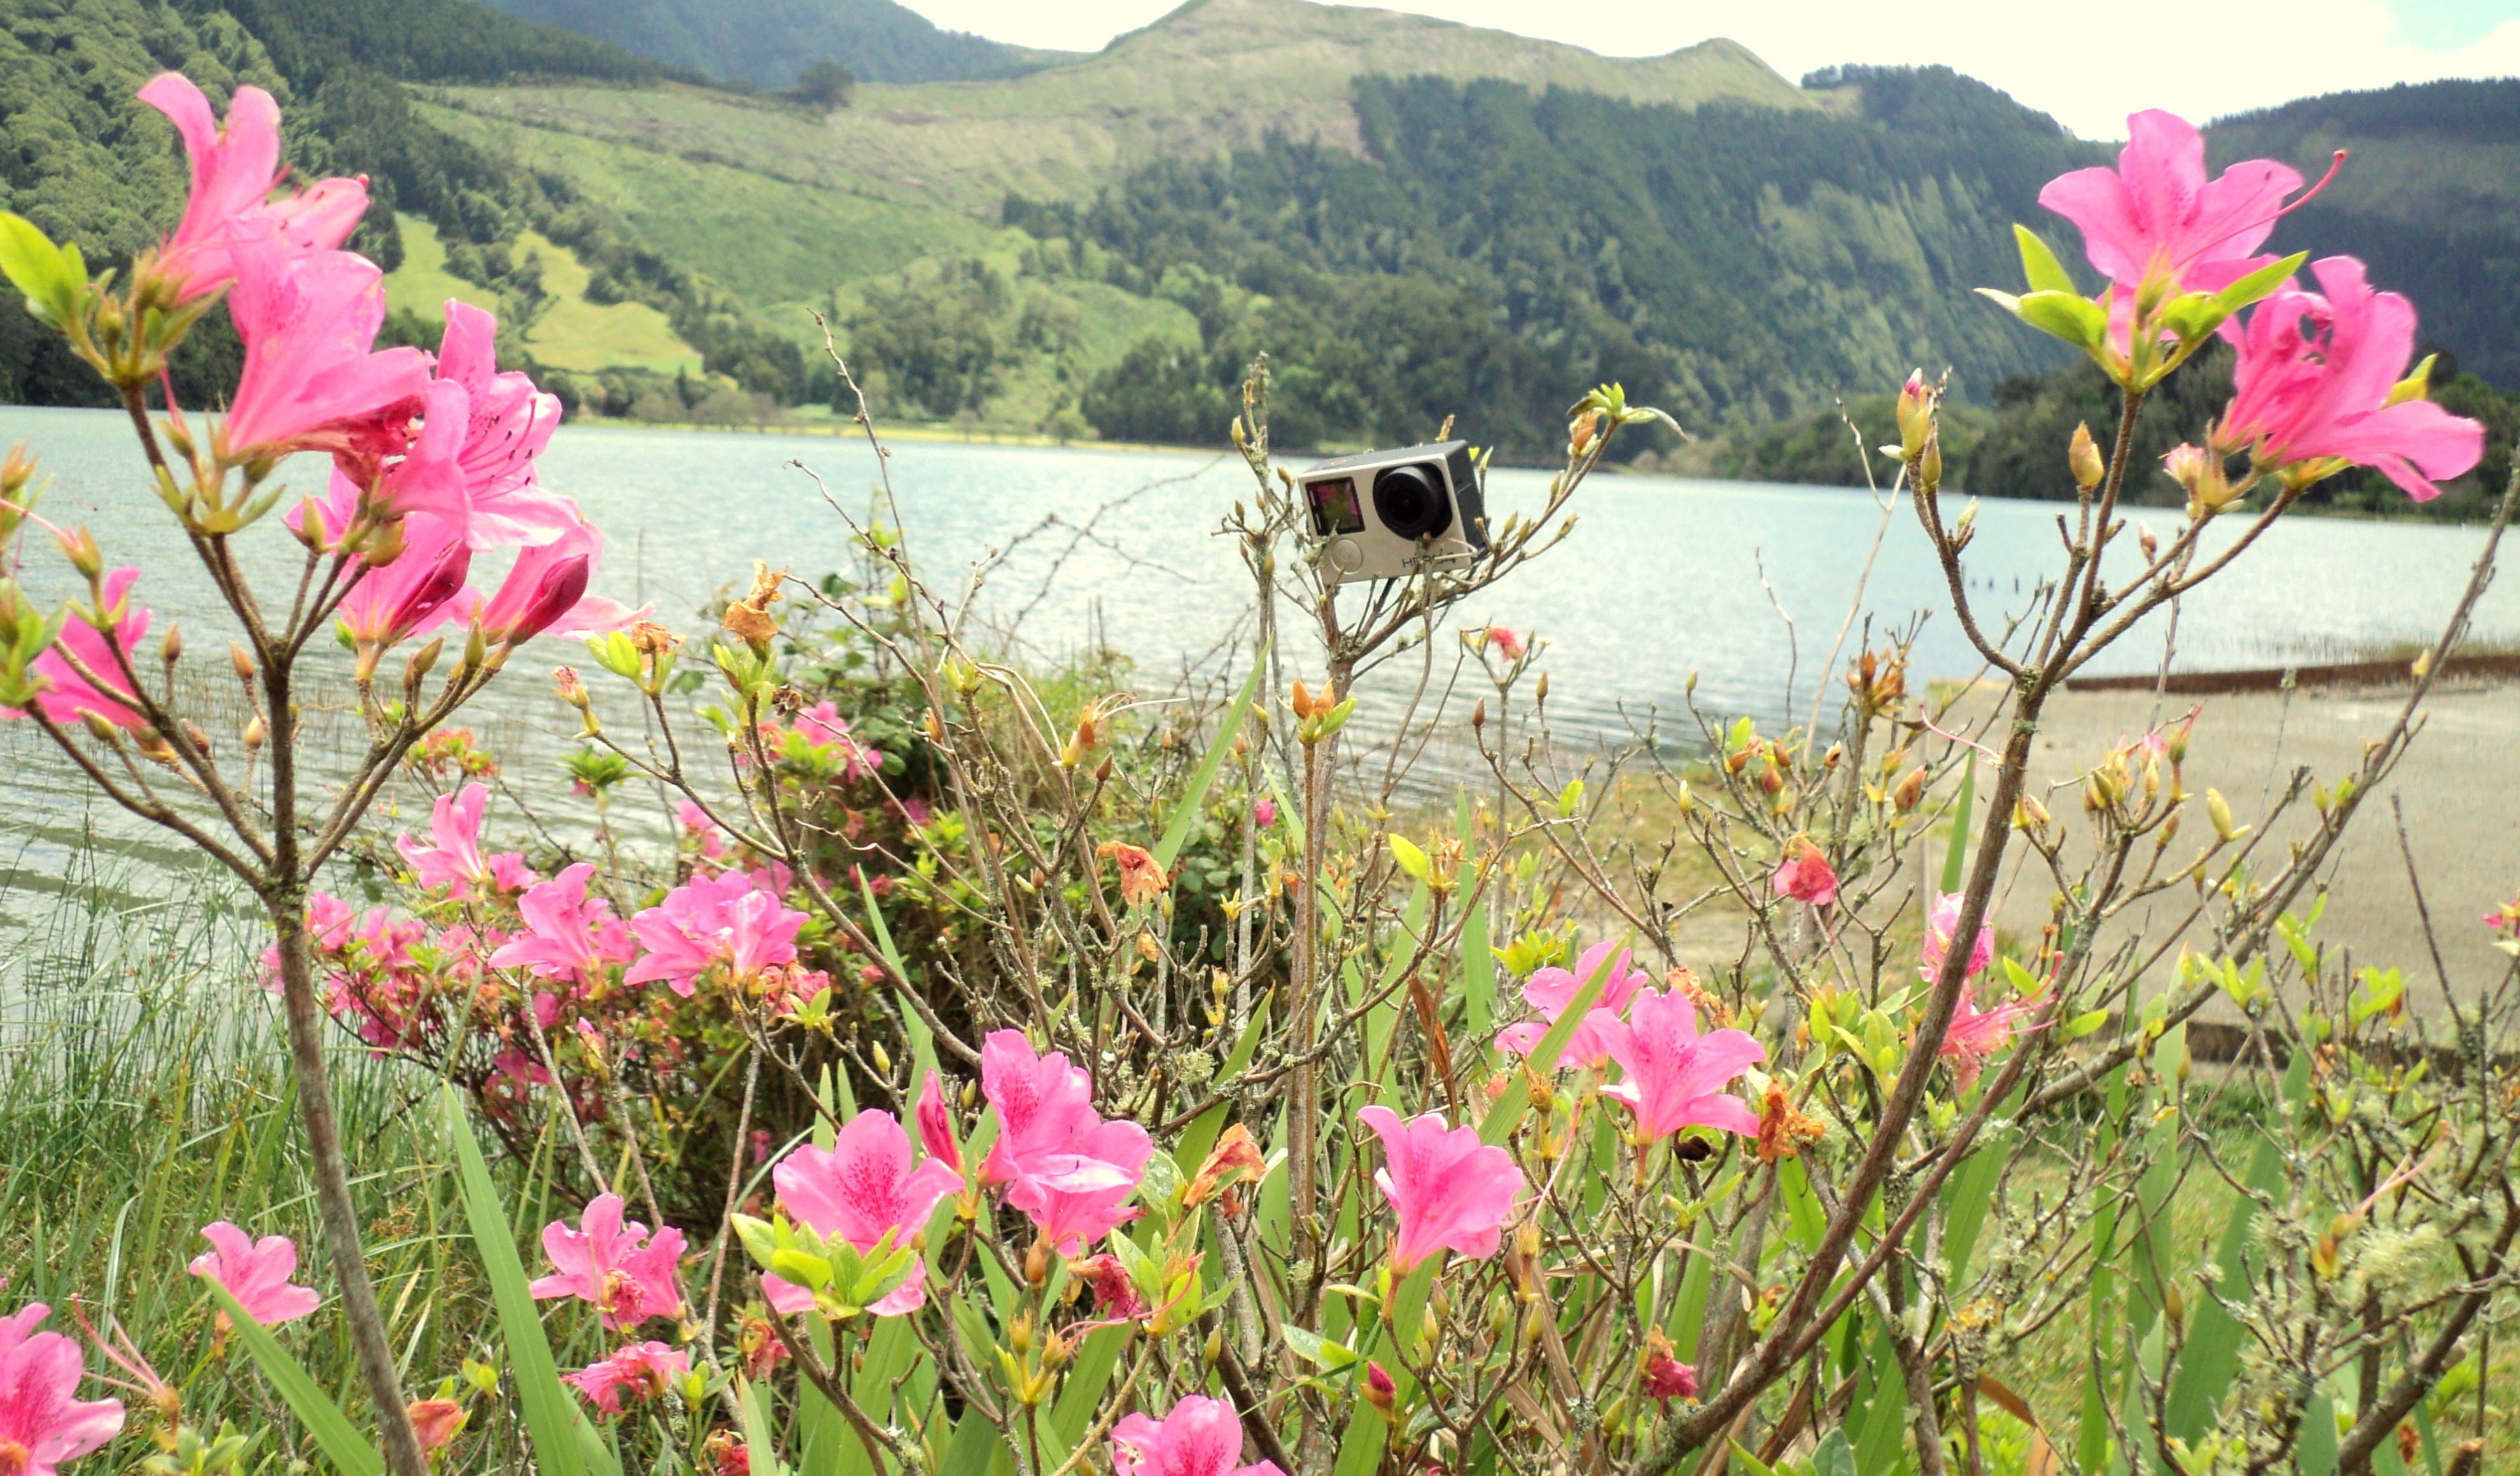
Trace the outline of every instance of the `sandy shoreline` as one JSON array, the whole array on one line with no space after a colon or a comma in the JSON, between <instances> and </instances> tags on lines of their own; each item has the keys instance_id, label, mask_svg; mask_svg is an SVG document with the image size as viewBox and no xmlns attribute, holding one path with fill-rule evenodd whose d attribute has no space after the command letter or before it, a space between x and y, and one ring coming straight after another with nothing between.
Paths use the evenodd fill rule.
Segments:
<instances>
[{"instance_id":1,"label":"sandy shoreline","mask_svg":"<svg viewBox=\"0 0 2520 1476\"><path fill-rule=\"evenodd\" d=\"M2442 1014L2442 994L2391 806L2403 809L2408 843L2443 964L2462 1001L2496 981L2512 965L2479 917L2520 889L2520 684L2436 688L2419 731L2396 771L2365 801L2330 865L2328 902L2314 937L2353 949L2353 963L2404 969L2411 1003L2429 1016ZM2281 796L2296 767L2308 766L2312 784L2331 784L2360 766L2364 744L2386 733L2405 703L2405 687L2163 698L2158 707L2162 723L2175 725L2192 706L2199 711L2182 778L2195 802L2172 856L2192 856L2206 828L2201 796L2208 787L2220 789L2243 824L2255 824L2269 802ZM2150 693L2061 693L2048 704L2035 752L2034 783L2055 788L2046 802L2061 826L2082 840L2090 835L2080 805L2078 775L2124 738L2147 731L2157 710ZM2045 872L2027 873L2010 867L1997 912L1999 927L2013 936L2031 935L2049 920L2054 884ZM2134 918L2149 937L2162 937L2193 905L2193 892L2182 887L2150 900ZM2302 800L2273 827L2266 848L2306 834L2316 818L2307 787ZM2167 961L2146 983L2146 993L2168 982Z\"/></svg>"}]
</instances>

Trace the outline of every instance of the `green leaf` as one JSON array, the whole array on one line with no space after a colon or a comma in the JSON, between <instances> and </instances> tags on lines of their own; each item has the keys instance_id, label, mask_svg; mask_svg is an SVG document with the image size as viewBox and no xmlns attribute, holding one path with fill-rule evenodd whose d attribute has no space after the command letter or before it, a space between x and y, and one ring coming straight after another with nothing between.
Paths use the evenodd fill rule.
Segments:
<instances>
[{"instance_id":1,"label":"green leaf","mask_svg":"<svg viewBox=\"0 0 2520 1476\"><path fill-rule=\"evenodd\" d=\"M55 328L66 326L73 316L77 291L86 285L84 270L74 268L76 257L56 246L40 229L14 213L0 211L0 269L26 297L30 311Z\"/></svg>"},{"instance_id":2,"label":"green leaf","mask_svg":"<svg viewBox=\"0 0 2520 1476\"><path fill-rule=\"evenodd\" d=\"M2094 351L2105 344L2108 325L2105 307L2072 292L2041 291L2028 294L2020 298L2015 312L2027 324L2076 346Z\"/></svg>"},{"instance_id":3,"label":"green leaf","mask_svg":"<svg viewBox=\"0 0 2520 1476\"><path fill-rule=\"evenodd\" d=\"M2104 1008L2077 1015L2064 1024L2061 1039L2069 1041L2087 1036L2102 1027L2108 1019L2108 1011Z\"/></svg>"},{"instance_id":4,"label":"green leaf","mask_svg":"<svg viewBox=\"0 0 2520 1476\"><path fill-rule=\"evenodd\" d=\"M2076 286L2044 239L2027 227L2016 224L2014 230L2027 283L2034 292L2051 291L2078 293Z\"/></svg>"},{"instance_id":5,"label":"green leaf","mask_svg":"<svg viewBox=\"0 0 2520 1476\"><path fill-rule=\"evenodd\" d=\"M1323 1367L1333 1371L1351 1366L1358 1362L1358 1355L1344 1344L1287 1322L1282 1327L1282 1335L1290 1348L1300 1357Z\"/></svg>"},{"instance_id":6,"label":"green leaf","mask_svg":"<svg viewBox=\"0 0 2520 1476\"><path fill-rule=\"evenodd\" d=\"M1360 1397L1355 1402L1348 1426L1341 1437L1333 1476L1371 1476L1382 1463L1388 1441L1388 1425L1381 1412Z\"/></svg>"},{"instance_id":7,"label":"green leaf","mask_svg":"<svg viewBox=\"0 0 2520 1476\"><path fill-rule=\"evenodd\" d=\"M788 1476L788 1470L777 1454L778 1426L765 1413L757 1388L740 1373L735 1377L735 1388L752 1470L760 1476Z\"/></svg>"},{"instance_id":8,"label":"green leaf","mask_svg":"<svg viewBox=\"0 0 2520 1476\"><path fill-rule=\"evenodd\" d=\"M2214 296L2215 304L2225 317L2262 300L2272 293L2296 274L2309 258L2309 252L2303 251L2286 257L2259 269L2228 285Z\"/></svg>"},{"instance_id":9,"label":"green leaf","mask_svg":"<svg viewBox=\"0 0 2520 1476\"><path fill-rule=\"evenodd\" d=\"M1407 874L1422 883L1431 876L1431 862L1426 852L1403 836L1393 833L1386 837L1396 862Z\"/></svg>"},{"instance_id":10,"label":"green leaf","mask_svg":"<svg viewBox=\"0 0 2520 1476\"><path fill-rule=\"evenodd\" d=\"M1729 1441L1734 1460L1751 1476L1778 1476L1777 1468L1758 1460L1753 1454L1741 1446L1737 1440Z\"/></svg>"},{"instance_id":11,"label":"green leaf","mask_svg":"<svg viewBox=\"0 0 2520 1476\"><path fill-rule=\"evenodd\" d=\"M566 1385L562 1384L518 1251L513 1231L459 1096L451 1086L440 1093L447 1131L458 1157L461 1186L470 1228L494 1296L498 1319L509 1351L519 1404L533 1445L538 1469L553 1476L588 1476L587 1452L581 1447L576 1426L584 1421Z\"/></svg>"},{"instance_id":12,"label":"green leaf","mask_svg":"<svg viewBox=\"0 0 2520 1476\"><path fill-rule=\"evenodd\" d=\"M235 1335L247 1347L270 1382L329 1460L345 1476L382 1476L384 1460L373 1443L366 1439L305 1370L263 1326L250 1318L232 1294L216 1280L204 1277L204 1282L235 1328Z\"/></svg>"},{"instance_id":13,"label":"green leaf","mask_svg":"<svg viewBox=\"0 0 2520 1476\"><path fill-rule=\"evenodd\" d=\"M1152 853L1157 866L1169 872L1198 818L1216 775L1231 752L1235 738L1250 711L1266 672L1270 646L1264 642L1256 651L1252 668L1234 704L1178 801Z\"/></svg>"}]
</instances>

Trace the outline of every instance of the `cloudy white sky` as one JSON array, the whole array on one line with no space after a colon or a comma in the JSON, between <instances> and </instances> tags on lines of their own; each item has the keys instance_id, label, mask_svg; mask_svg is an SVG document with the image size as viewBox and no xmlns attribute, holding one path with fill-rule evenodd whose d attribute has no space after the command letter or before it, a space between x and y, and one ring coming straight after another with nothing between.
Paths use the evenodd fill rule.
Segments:
<instances>
[{"instance_id":1,"label":"cloudy white sky","mask_svg":"<svg viewBox=\"0 0 2520 1476\"><path fill-rule=\"evenodd\" d=\"M1392 0L1385 7L1563 41L1612 55L1656 55L1722 34L1745 43L1790 79L1833 63L1948 64L2048 112L2085 137L2122 138L2124 113L2160 106L2200 119L2316 93L2456 76L2520 75L2520 0L2117 0L2106 6L2042 4L2037 0L1950 0L1932 7L1876 0L1774 0L1722 4L1696 0L1600 0L1577 7L1525 0ZM1089 51L1172 10L1169 0L906 0L940 25L1031 46Z\"/></svg>"}]
</instances>

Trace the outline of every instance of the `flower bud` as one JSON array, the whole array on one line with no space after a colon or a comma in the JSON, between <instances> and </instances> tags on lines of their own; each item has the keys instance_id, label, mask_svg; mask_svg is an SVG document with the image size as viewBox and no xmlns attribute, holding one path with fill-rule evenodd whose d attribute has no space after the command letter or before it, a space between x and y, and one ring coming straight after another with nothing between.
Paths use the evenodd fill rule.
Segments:
<instances>
[{"instance_id":1,"label":"flower bud","mask_svg":"<svg viewBox=\"0 0 2520 1476\"><path fill-rule=\"evenodd\" d=\"M1027 1284L1036 1289L1045 1286L1049 1276L1051 1254L1049 1241L1037 1237L1026 1253L1023 1265ZM1029 1321L1019 1321L1018 1326L1028 1341ZM1018 1346L1017 1351L1022 1352L1024 1347Z\"/></svg>"},{"instance_id":2,"label":"flower bud","mask_svg":"<svg viewBox=\"0 0 2520 1476\"><path fill-rule=\"evenodd\" d=\"M1921 369L1913 370L1900 390L1897 405L1897 417L1900 433L1901 460L1914 462L1924 448L1932 425L1931 394L1922 379Z\"/></svg>"},{"instance_id":3,"label":"flower bud","mask_svg":"<svg viewBox=\"0 0 2520 1476\"><path fill-rule=\"evenodd\" d=\"M1843 742L1831 744L1824 754L1822 762L1824 771L1832 772L1842 762L1845 751Z\"/></svg>"},{"instance_id":4,"label":"flower bud","mask_svg":"<svg viewBox=\"0 0 2520 1476\"><path fill-rule=\"evenodd\" d=\"M2209 788L2205 797L2209 820L2221 839L2226 842L2235 841L2247 832L2250 827L2237 825L2228 802L2217 789Z\"/></svg>"},{"instance_id":5,"label":"flower bud","mask_svg":"<svg viewBox=\"0 0 2520 1476\"><path fill-rule=\"evenodd\" d=\"M1474 731L1483 730L1487 720L1487 711L1484 698L1480 698L1474 704L1470 722Z\"/></svg>"},{"instance_id":6,"label":"flower bud","mask_svg":"<svg viewBox=\"0 0 2520 1476\"><path fill-rule=\"evenodd\" d=\"M248 753L257 752L267 739L267 732L264 719L258 714L250 718L246 726L243 736L244 744Z\"/></svg>"},{"instance_id":7,"label":"flower bud","mask_svg":"<svg viewBox=\"0 0 2520 1476\"><path fill-rule=\"evenodd\" d=\"M240 682L252 682L256 672L255 664L249 652L239 643L231 643L232 667Z\"/></svg>"},{"instance_id":8,"label":"flower bud","mask_svg":"<svg viewBox=\"0 0 2520 1476\"><path fill-rule=\"evenodd\" d=\"M162 663L171 666L180 659L183 648L179 621L170 621L162 639L160 655Z\"/></svg>"},{"instance_id":9,"label":"flower bud","mask_svg":"<svg viewBox=\"0 0 2520 1476\"><path fill-rule=\"evenodd\" d=\"M1539 676L1535 691L1535 702L1543 704L1547 701L1550 690L1550 676L1545 670Z\"/></svg>"},{"instance_id":10,"label":"flower bud","mask_svg":"<svg viewBox=\"0 0 2520 1476\"><path fill-rule=\"evenodd\" d=\"M1308 719L1315 715L1316 707L1314 699L1302 679L1293 680L1288 705L1298 719Z\"/></svg>"},{"instance_id":11,"label":"flower bud","mask_svg":"<svg viewBox=\"0 0 2520 1476\"><path fill-rule=\"evenodd\" d=\"M2083 492L2089 493L2097 488L2106 475L2106 464L2086 423L2077 424L2070 442L2069 462L2076 483Z\"/></svg>"},{"instance_id":12,"label":"flower bud","mask_svg":"<svg viewBox=\"0 0 2520 1476\"><path fill-rule=\"evenodd\" d=\"M2147 564L2157 560L2158 557L2159 545L2157 536L2147 523L2138 522L2138 547Z\"/></svg>"},{"instance_id":13,"label":"flower bud","mask_svg":"<svg viewBox=\"0 0 2520 1476\"><path fill-rule=\"evenodd\" d=\"M1369 1361L1367 1374L1362 1391L1363 1396L1369 1404L1388 1417L1395 1409L1397 1393L1396 1384L1386 1370L1376 1362Z\"/></svg>"},{"instance_id":14,"label":"flower bud","mask_svg":"<svg viewBox=\"0 0 2520 1476\"><path fill-rule=\"evenodd\" d=\"M444 647L444 637L431 640L409 659L404 676L405 691L416 690L426 679L442 653Z\"/></svg>"},{"instance_id":15,"label":"flower bud","mask_svg":"<svg viewBox=\"0 0 2520 1476\"><path fill-rule=\"evenodd\" d=\"M1898 785L1891 796L1894 808L1903 813L1912 811L1921 800L1926 781L1926 771L1921 765L1911 770Z\"/></svg>"}]
</instances>

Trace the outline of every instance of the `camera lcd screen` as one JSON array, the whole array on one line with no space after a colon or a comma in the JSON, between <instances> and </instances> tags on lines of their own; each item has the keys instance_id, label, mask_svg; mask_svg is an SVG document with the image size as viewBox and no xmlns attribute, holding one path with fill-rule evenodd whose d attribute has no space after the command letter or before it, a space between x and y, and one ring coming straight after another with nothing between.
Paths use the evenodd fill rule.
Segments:
<instances>
[{"instance_id":1,"label":"camera lcd screen","mask_svg":"<svg viewBox=\"0 0 2520 1476\"><path fill-rule=\"evenodd\" d=\"M1337 534L1351 534L1364 531L1366 523L1354 480L1348 477L1308 482L1306 486L1317 535L1326 537Z\"/></svg>"}]
</instances>

